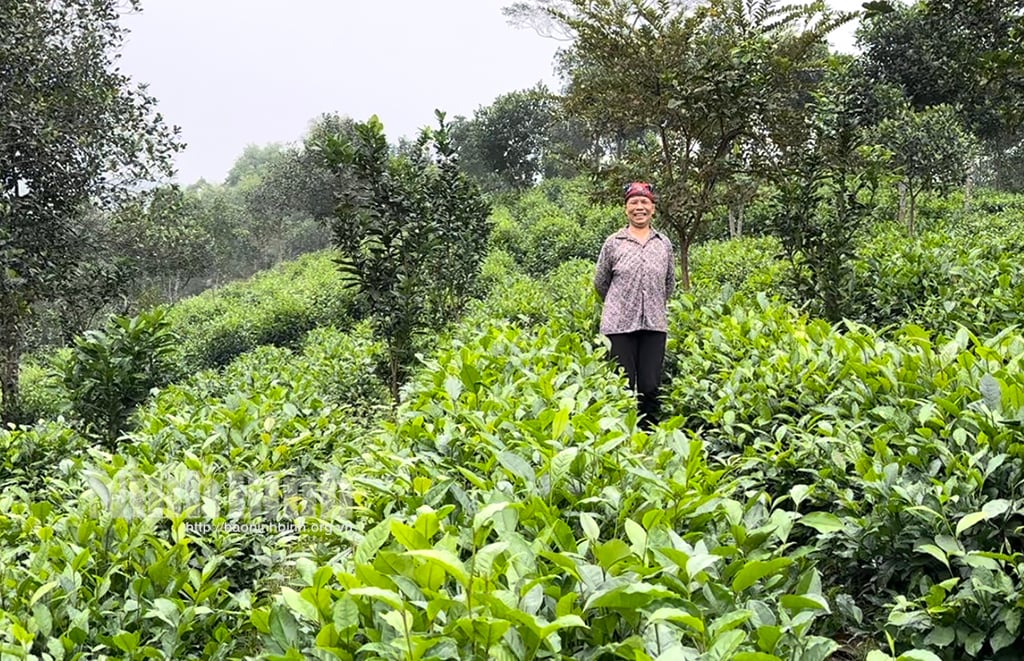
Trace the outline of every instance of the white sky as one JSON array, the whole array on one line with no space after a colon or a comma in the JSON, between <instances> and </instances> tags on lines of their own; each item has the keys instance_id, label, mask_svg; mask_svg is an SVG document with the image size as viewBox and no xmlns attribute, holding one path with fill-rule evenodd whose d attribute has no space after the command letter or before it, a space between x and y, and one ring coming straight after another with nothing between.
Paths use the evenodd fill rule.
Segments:
<instances>
[{"instance_id":1,"label":"white sky","mask_svg":"<svg viewBox=\"0 0 1024 661\"><path fill-rule=\"evenodd\" d=\"M142 13L122 17L129 34L118 65L137 82L147 84L168 124L180 126L187 148L177 155L178 181L187 185L201 178L219 183L247 145L297 141L321 113L336 112L362 122L377 113L390 140L416 135L421 127L435 124L434 108L446 111L449 117L468 116L500 95L544 82L555 91L559 85L552 68L559 43L507 24L501 10L510 0L172 0L144 0ZM854 25L849 25L832 37L834 47L850 52ZM861 0L829 0L829 6L847 11L860 9Z\"/></svg>"}]
</instances>

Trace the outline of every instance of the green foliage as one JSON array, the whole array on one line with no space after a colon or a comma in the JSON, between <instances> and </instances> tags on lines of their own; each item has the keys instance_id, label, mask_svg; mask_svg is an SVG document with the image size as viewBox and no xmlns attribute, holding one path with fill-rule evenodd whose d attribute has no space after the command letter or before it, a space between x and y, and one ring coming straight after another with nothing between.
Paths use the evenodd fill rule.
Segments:
<instances>
[{"instance_id":1,"label":"green foliage","mask_svg":"<svg viewBox=\"0 0 1024 661\"><path fill-rule=\"evenodd\" d=\"M945 105L935 106L919 112L914 111L904 103L893 116L887 117L871 130L870 138L893 153L891 163L895 167L909 203L906 216L909 233L914 235L916 203L920 194L933 191L947 193L954 187L964 183L969 165L975 158L974 139L964 131L952 107ZM901 217L904 211L901 204Z\"/></svg>"},{"instance_id":2,"label":"green foliage","mask_svg":"<svg viewBox=\"0 0 1024 661\"><path fill-rule=\"evenodd\" d=\"M82 422L85 431L102 439L108 447L114 447L120 434L127 430L127 423L135 408L149 396L151 390L168 382L172 376L170 362L178 339L171 331L164 309L158 308L132 318L114 316L103 330L90 330L76 340L70 354L62 365L64 385L70 398L73 412Z\"/></svg>"},{"instance_id":3,"label":"green foliage","mask_svg":"<svg viewBox=\"0 0 1024 661\"><path fill-rule=\"evenodd\" d=\"M181 374L225 365L244 352L265 344L288 347L299 346L308 331L316 327L333 325L348 326L357 315L356 302L334 266L335 251L323 251L307 255L259 274L247 281L234 283L179 302L170 310L168 317L181 339L180 352Z\"/></svg>"},{"instance_id":4,"label":"green foliage","mask_svg":"<svg viewBox=\"0 0 1024 661\"><path fill-rule=\"evenodd\" d=\"M1024 414L1023 384L1017 369L1024 338L1008 331L985 340L963 330L952 338L933 341L925 330L910 325L889 341L865 327L852 325L842 330L797 316L783 305L737 297L701 305L685 296L675 308L670 352L678 362L671 401L709 445L709 450L750 480L747 489L764 489L775 503L790 500L801 512L827 512L805 522L815 533L793 531L794 543L814 543L815 566L849 605L835 624L864 635L883 625L902 647L930 648L948 659L994 655L1019 638L1015 619L1005 620L1023 587L1012 550L1019 547L1016 505L1023 473L1019 453L1019 426Z\"/></svg>"},{"instance_id":5,"label":"green foliage","mask_svg":"<svg viewBox=\"0 0 1024 661\"><path fill-rule=\"evenodd\" d=\"M21 404L25 421L35 421L45 419L53 419L66 412L70 400L63 382L62 373L56 366L67 357L68 349L46 357L34 357L22 364L20 371L20 382Z\"/></svg>"},{"instance_id":6,"label":"green foliage","mask_svg":"<svg viewBox=\"0 0 1024 661\"><path fill-rule=\"evenodd\" d=\"M160 391L138 414L132 442L113 456L91 448L80 435L58 424L0 432L0 643L9 655L63 658L101 657L173 659L190 658L227 659L263 653L249 613L287 580L294 561L304 555L295 545L336 546L350 509L348 490L330 461L358 458L365 449L366 429L386 407L387 386L374 377L375 364L383 351L365 325L352 335L325 328L310 334L301 354L270 346L247 355L221 372L207 371ZM318 532L312 523L320 515L335 524L335 533Z\"/></svg>"},{"instance_id":7,"label":"green foliage","mask_svg":"<svg viewBox=\"0 0 1024 661\"><path fill-rule=\"evenodd\" d=\"M725 241L708 241L695 247L692 256L693 275L692 280L694 291L703 296L717 296L722 288L728 287L732 291L754 297L760 292L775 296L784 290L787 263L782 258L782 245L777 238L768 236L739 238Z\"/></svg>"},{"instance_id":8,"label":"green foliage","mask_svg":"<svg viewBox=\"0 0 1024 661\"><path fill-rule=\"evenodd\" d=\"M117 0L71 1L48 2L0 2L0 24L4 25L5 38L0 46L0 60L5 63L0 83L0 390L4 394L0 418L9 420L19 413L18 364L26 333L25 320L33 304L54 296L73 273L90 239L79 224L83 209L127 194L137 184L169 172L169 154L180 146L154 109L155 101L113 65L123 37Z\"/></svg>"},{"instance_id":9,"label":"green foliage","mask_svg":"<svg viewBox=\"0 0 1024 661\"><path fill-rule=\"evenodd\" d=\"M439 129L423 131L412 155L392 156L378 118L354 125L355 140L340 134L326 137L321 146L328 165L350 178L332 223L335 244L341 252L338 263L349 284L358 289L362 301L389 349L388 379L395 402L413 357L415 334L427 328L439 328L455 319L471 293L489 231L489 209L477 189L458 168L444 114L438 111Z\"/></svg>"},{"instance_id":10,"label":"green foliage","mask_svg":"<svg viewBox=\"0 0 1024 661\"><path fill-rule=\"evenodd\" d=\"M812 312L834 322L852 314L853 264L858 237L872 218L875 206L874 192L878 185L886 159L878 149L865 145L855 109L849 80L840 73L816 99L813 114L808 120L807 142L796 156L782 168L786 176L778 181L775 200L777 210L772 225L793 265L790 274L793 288L802 303L813 305Z\"/></svg>"},{"instance_id":11,"label":"green foliage","mask_svg":"<svg viewBox=\"0 0 1024 661\"><path fill-rule=\"evenodd\" d=\"M565 27L573 42L560 53L560 66L568 82L564 109L606 140L605 151L592 155L598 170L616 191L628 179L653 180L662 198L658 211L679 249L683 288L689 288L688 252L718 201L715 189L730 182L734 174L749 169L733 154L745 143L749 153L774 153L792 137L791 110L813 85L827 51L826 33L853 16L832 13L823 3L781 5L774 1L713 0L695 5L665 2L640 4L626 0L599 3L573 0L563 3L534 2L542 12Z\"/></svg>"},{"instance_id":12,"label":"green foliage","mask_svg":"<svg viewBox=\"0 0 1024 661\"><path fill-rule=\"evenodd\" d=\"M1019 325L1022 312L1024 273L1016 256L1024 242L1019 226L1020 198L983 194L978 197L978 210L969 214L948 215L931 223L915 239L906 238L898 225L878 225L871 238L862 243L857 269L859 319L877 328L913 323L943 335L955 335L961 326L980 336L994 336L1009 327Z\"/></svg>"},{"instance_id":13,"label":"green foliage","mask_svg":"<svg viewBox=\"0 0 1024 661\"><path fill-rule=\"evenodd\" d=\"M1020 84L1019 67L1024 52L1018 38L1024 22L1017 0L996 0L991 2L946 2L930 1L896 5L890 11L869 16L858 31L858 41L862 50L862 60L867 80L892 84L904 89L916 110L947 104L956 107L966 126L985 140L997 139L1019 126L1022 88Z\"/></svg>"},{"instance_id":14,"label":"green foliage","mask_svg":"<svg viewBox=\"0 0 1024 661\"><path fill-rule=\"evenodd\" d=\"M533 88L500 95L488 106L478 108L470 120L457 121L452 128L454 141L465 171L479 181L485 189L495 192L522 191L530 188L543 173L549 147L551 128L555 120L555 99L543 84L539 84Z\"/></svg>"},{"instance_id":15,"label":"green foliage","mask_svg":"<svg viewBox=\"0 0 1024 661\"><path fill-rule=\"evenodd\" d=\"M623 226L625 221L621 207L594 205L588 195L586 184L581 180L553 180L547 181L515 199L507 206L495 208L494 227L489 240L489 252L499 250L512 256L524 271L533 276L544 276L571 259L595 260L606 237Z\"/></svg>"},{"instance_id":16,"label":"green foliage","mask_svg":"<svg viewBox=\"0 0 1024 661\"><path fill-rule=\"evenodd\" d=\"M867 659L1012 661L1024 654L1019 614L1024 514L1024 336L1009 324L1022 297L1014 264L1021 198L982 193L973 212L950 215L957 201L932 202L920 237L910 238L894 224L874 226L854 261L863 299L914 296L898 315L934 313L935 326L902 325L876 330L848 321L839 327L804 315L773 295L782 275L779 240L768 237L709 243L694 250L694 289L670 305L668 419L650 433L638 431L632 396L596 330L601 307L592 289L593 262L571 259L539 276L527 275L511 252L493 252L480 264L479 299L421 356L392 415L389 387L376 368L388 349L373 320L310 330L286 347L264 346L159 390L135 412L129 442L108 453L60 421L0 430L0 648L12 658L407 659ZM249 310L288 285L327 297L339 275L322 253L223 298L224 309ZM958 287L979 301L937 313ZM174 330L200 324L198 313L176 318ZM975 310L979 329L957 326ZM915 272L929 283L914 291Z\"/></svg>"}]
</instances>

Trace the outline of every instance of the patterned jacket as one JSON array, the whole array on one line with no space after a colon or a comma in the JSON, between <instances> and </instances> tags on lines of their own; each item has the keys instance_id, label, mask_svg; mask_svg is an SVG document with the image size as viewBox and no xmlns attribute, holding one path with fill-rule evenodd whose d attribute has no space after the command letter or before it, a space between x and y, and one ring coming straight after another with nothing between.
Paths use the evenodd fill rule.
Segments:
<instances>
[{"instance_id":1,"label":"patterned jacket","mask_svg":"<svg viewBox=\"0 0 1024 661\"><path fill-rule=\"evenodd\" d=\"M606 238L598 257L594 283L597 291L604 303L600 332L605 335L645 330L668 332L667 303L675 288L675 271L672 244L668 238L653 228L646 242L642 244L629 233L627 227Z\"/></svg>"}]
</instances>

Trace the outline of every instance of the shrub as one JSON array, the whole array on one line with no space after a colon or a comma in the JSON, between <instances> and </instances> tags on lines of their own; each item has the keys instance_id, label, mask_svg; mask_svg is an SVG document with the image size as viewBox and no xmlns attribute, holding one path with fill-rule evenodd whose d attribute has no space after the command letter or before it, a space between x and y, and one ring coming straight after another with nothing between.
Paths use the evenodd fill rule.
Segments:
<instances>
[{"instance_id":1,"label":"shrub","mask_svg":"<svg viewBox=\"0 0 1024 661\"><path fill-rule=\"evenodd\" d=\"M68 411L70 404L68 393L64 385L61 371L55 366L59 361L61 356L66 357L69 351L65 349L54 356L39 356L26 361L20 366L20 395L22 412L26 422L35 422L41 420L51 420Z\"/></svg>"},{"instance_id":2,"label":"shrub","mask_svg":"<svg viewBox=\"0 0 1024 661\"><path fill-rule=\"evenodd\" d=\"M507 207L500 207L494 210L495 225L489 241L489 250L502 250L513 256L518 264L528 273L535 276L547 274L565 262L575 259L595 260L606 237L625 224L622 210L614 206L595 206L589 198L585 184L581 181L553 180L526 192Z\"/></svg>"},{"instance_id":3,"label":"shrub","mask_svg":"<svg viewBox=\"0 0 1024 661\"><path fill-rule=\"evenodd\" d=\"M180 358L182 375L213 367L222 367L243 353L261 345L297 347L310 329L320 326L348 327L358 318L354 294L346 288L333 260L337 257L336 251L320 251L277 266L246 281L234 283L179 302L168 312L175 331L181 337Z\"/></svg>"},{"instance_id":4,"label":"shrub","mask_svg":"<svg viewBox=\"0 0 1024 661\"><path fill-rule=\"evenodd\" d=\"M694 247L691 252L691 282L694 289L716 295L724 286L735 292L752 295L762 292L767 294L780 293L788 263L781 258L781 244L775 237L744 237L722 241L710 241Z\"/></svg>"},{"instance_id":5,"label":"shrub","mask_svg":"<svg viewBox=\"0 0 1024 661\"><path fill-rule=\"evenodd\" d=\"M63 364L64 384L68 391L74 412L84 425L85 431L99 436L108 446L113 447L119 434L126 429L128 420L135 408L146 399L152 388L165 384L171 379L170 361L177 339L171 331L165 308L157 308L132 318L114 316L103 330L93 330L76 339L71 353Z\"/></svg>"}]
</instances>

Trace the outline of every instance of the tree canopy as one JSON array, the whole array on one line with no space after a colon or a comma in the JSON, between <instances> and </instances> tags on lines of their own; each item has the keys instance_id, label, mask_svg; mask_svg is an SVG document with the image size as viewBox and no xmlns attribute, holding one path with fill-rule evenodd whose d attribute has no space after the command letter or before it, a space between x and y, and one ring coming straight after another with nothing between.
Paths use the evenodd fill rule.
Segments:
<instances>
[{"instance_id":1,"label":"tree canopy","mask_svg":"<svg viewBox=\"0 0 1024 661\"><path fill-rule=\"evenodd\" d=\"M118 0L0 0L0 21L5 35L0 42L0 340L4 418L13 416L17 408L17 368L23 337L23 321L33 303L53 294L73 268L81 252L79 219L88 206L105 205L129 192L141 182L171 174L169 157L179 146L176 129L168 128L155 108L155 99L116 68L115 62L123 33L118 21L122 11L138 9L138 0L126 4Z\"/></svg>"},{"instance_id":2,"label":"tree canopy","mask_svg":"<svg viewBox=\"0 0 1024 661\"><path fill-rule=\"evenodd\" d=\"M745 2L737 0L712 0L692 6L667 0L652 2L567 0L560 2L519 3L515 9L520 17L532 10L535 15L557 21L573 41L560 55L560 68L567 82L564 110L607 139L605 150L613 159L594 159L603 165L598 175L619 185L626 179L653 179L663 194L659 214L679 241L684 287L689 285L688 251L715 203L715 190L743 168L737 150L775 152L794 124L791 115L800 105L828 53L826 35L853 15L830 12L822 1L803 6L781 6L772 0Z\"/></svg>"}]
</instances>

